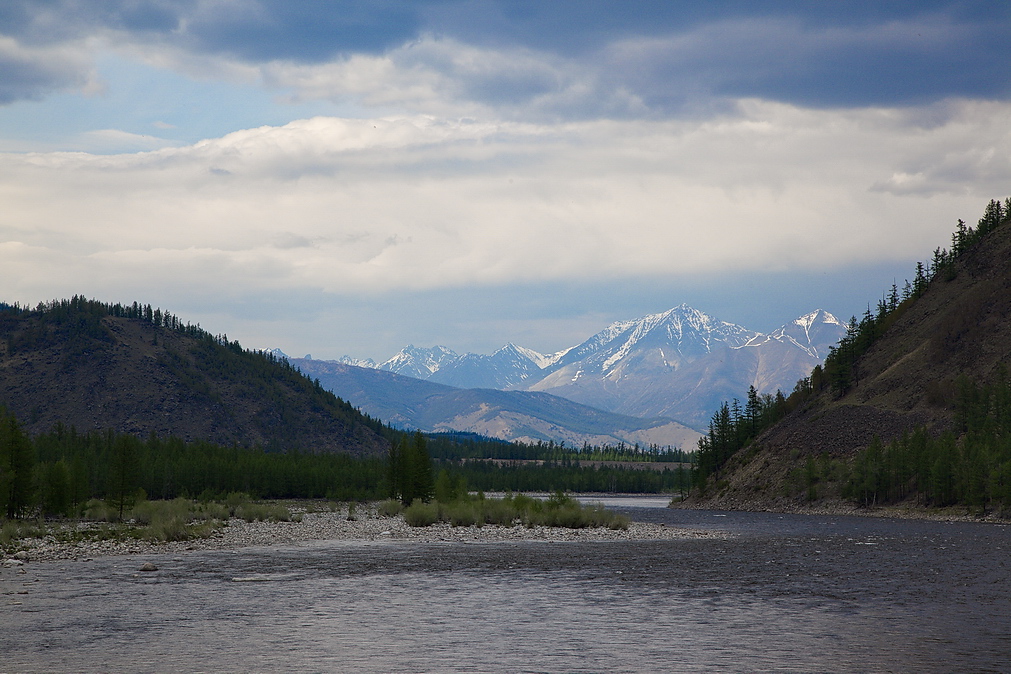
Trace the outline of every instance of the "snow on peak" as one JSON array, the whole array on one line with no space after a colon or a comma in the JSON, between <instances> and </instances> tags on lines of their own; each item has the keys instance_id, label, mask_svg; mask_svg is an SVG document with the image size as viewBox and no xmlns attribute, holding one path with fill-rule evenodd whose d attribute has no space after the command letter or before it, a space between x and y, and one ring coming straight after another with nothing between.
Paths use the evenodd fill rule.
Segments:
<instances>
[{"instance_id":1,"label":"snow on peak","mask_svg":"<svg viewBox=\"0 0 1011 674\"><path fill-rule=\"evenodd\" d=\"M534 350L525 347L521 347L512 343L508 343L498 351L510 350L531 361L540 369L544 369L552 364L554 356L542 354Z\"/></svg>"},{"instance_id":2,"label":"snow on peak","mask_svg":"<svg viewBox=\"0 0 1011 674\"><path fill-rule=\"evenodd\" d=\"M819 309L802 316L774 331L769 337L776 340L790 342L804 350L814 357L823 358L827 352L828 347L838 342L845 333L846 327L839 319L829 312Z\"/></svg>"},{"instance_id":3,"label":"snow on peak","mask_svg":"<svg viewBox=\"0 0 1011 674\"><path fill-rule=\"evenodd\" d=\"M439 369L445 362L457 359L459 355L447 347L439 345L429 348L416 347L412 344L404 348L390 359L380 364L377 368L401 374L406 374L417 377L426 378Z\"/></svg>"}]
</instances>

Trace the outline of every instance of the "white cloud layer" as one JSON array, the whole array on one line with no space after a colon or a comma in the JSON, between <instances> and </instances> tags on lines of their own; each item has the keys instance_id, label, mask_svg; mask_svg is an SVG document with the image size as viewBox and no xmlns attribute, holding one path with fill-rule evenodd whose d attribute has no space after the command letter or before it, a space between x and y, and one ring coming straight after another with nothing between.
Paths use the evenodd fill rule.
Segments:
<instances>
[{"instance_id":1,"label":"white cloud layer","mask_svg":"<svg viewBox=\"0 0 1011 674\"><path fill-rule=\"evenodd\" d=\"M597 121L551 124L457 121L421 116L375 119L318 118L237 132L188 146L133 154L38 153L0 156L0 278L9 300L36 300L82 292L103 297L135 297L144 288L159 288L163 297L263 289L308 289L345 295L559 280L685 276L725 272L833 268L888 259L923 258L949 234L957 217L974 218L988 198L1004 196L1011 178L1011 104L954 101L930 110L813 110L748 99L732 114L701 121Z\"/></svg>"}]
</instances>

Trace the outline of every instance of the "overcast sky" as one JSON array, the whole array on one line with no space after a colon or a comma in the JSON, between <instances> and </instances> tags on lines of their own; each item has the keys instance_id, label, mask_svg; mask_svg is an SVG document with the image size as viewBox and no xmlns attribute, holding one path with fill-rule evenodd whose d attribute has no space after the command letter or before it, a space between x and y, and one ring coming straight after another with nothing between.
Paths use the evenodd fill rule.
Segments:
<instances>
[{"instance_id":1,"label":"overcast sky","mask_svg":"<svg viewBox=\"0 0 1011 674\"><path fill-rule=\"evenodd\" d=\"M408 343L487 353L509 341L547 353L574 345L608 324L686 303L724 320L767 331L819 307L845 318L860 313L948 239L959 217L974 225L988 200L1011 195L1011 4L1004 2L501 1L87 0L3 1L0 20L0 301L28 303L80 294L108 301L152 303L252 348L278 347L296 356L387 358Z\"/></svg>"}]
</instances>

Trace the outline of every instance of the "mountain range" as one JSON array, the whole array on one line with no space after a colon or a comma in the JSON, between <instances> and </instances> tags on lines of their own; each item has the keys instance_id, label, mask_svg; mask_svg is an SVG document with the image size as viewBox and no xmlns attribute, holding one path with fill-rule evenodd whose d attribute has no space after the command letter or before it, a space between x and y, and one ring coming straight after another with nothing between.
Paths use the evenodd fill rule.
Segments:
<instances>
[{"instance_id":1,"label":"mountain range","mask_svg":"<svg viewBox=\"0 0 1011 674\"><path fill-rule=\"evenodd\" d=\"M632 320L614 322L578 345L549 355L509 343L491 354L459 354L444 346L426 348L410 345L382 363L345 357L338 360L289 359L291 363L329 390L371 415L394 425L429 431L466 431L508 440L563 440L570 444L641 443L693 447L713 412L724 401L743 394L753 385L761 393L788 392L819 363L845 333L845 328L832 314L816 310L766 334L723 321L683 304L668 311Z\"/></svg>"},{"instance_id":2,"label":"mountain range","mask_svg":"<svg viewBox=\"0 0 1011 674\"><path fill-rule=\"evenodd\" d=\"M576 346L548 355L509 343L491 354L458 354L446 347L421 348L410 345L380 364L343 358L340 362L365 366L455 387L544 392L607 411L634 417L666 417L701 430L722 401L741 396L753 385L760 393L788 392L821 361L845 333L846 327L830 313L818 309L766 334L722 321L684 304L663 312L631 320L615 322Z\"/></svg>"}]
</instances>

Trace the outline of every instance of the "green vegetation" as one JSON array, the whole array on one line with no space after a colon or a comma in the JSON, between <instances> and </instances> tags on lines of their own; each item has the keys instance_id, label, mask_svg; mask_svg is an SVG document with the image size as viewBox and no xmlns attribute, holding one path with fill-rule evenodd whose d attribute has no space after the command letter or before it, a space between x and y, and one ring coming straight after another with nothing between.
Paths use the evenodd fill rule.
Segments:
<instances>
[{"instance_id":1,"label":"green vegetation","mask_svg":"<svg viewBox=\"0 0 1011 674\"><path fill-rule=\"evenodd\" d=\"M580 448L569 447L562 443L539 441L535 443L509 442L468 433L454 432L428 434L428 450L433 458L457 461L469 459L535 460L555 462L598 461L688 463L689 455L675 447L654 445L647 447L626 444L593 446L586 443Z\"/></svg>"},{"instance_id":2,"label":"green vegetation","mask_svg":"<svg viewBox=\"0 0 1011 674\"><path fill-rule=\"evenodd\" d=\"M390 498L399 498L404 505L409 505L417 500L428 501L432 496L434 490L431 459L428 453L426 437L421 433L416 431L411 438L402 438L393 444L388 461L388 481Z\"/></svg>"},{"instance_id":3,"label":"green vegetation","mask_svg":"<svg viewBox=\"0 0 1011 674\"><path fill-rule=\"evenodd\" d=\"M545 501L521 494L509 494L500 499L485 498L480 492L476 497L464 493L450 502L435 501L427 503L418 500L403 510L404 519L410 526L419 527L430 526L438 522L445 522L455 526L481 526L488 524L511 527L520 525L530 528L538 526L570 528L574 529L604 527L612 529L627 529L629 522L627 517L611 512L598 505L585 506L561 492L557 492Z\"/></svg>"},{"instance_id":4,"label":"green vegetation","mask_svg":"<svg viewBox=\"0 0 1011 674\"><path fill-rule=\"evenodd\" d=\"M936 506L963 505L979 514L990 508L1005 513L1011 512L1011 384L1005 371L1000 371L994 383L981 385L964 378L957 383L955 429L934 437L922 427L885 445L877 439L854 459L844 496L863 504L894 503L912 499L925 505Z\"/></svg>"},{"instance_id":5,"label":"green vegetation","mask_svg":"<svg viewBox=\"0 0 1011 674\"><path fill-rule=\"evenodd\" d=\"M717 473L728 460L740 450L750 444L759 434L784 416L806 398L806 391L799 388L787 399L779 392L774 396L769 394L759 395L752 385L748 391L747 402L743 408L736 398L729 404L725 402L711 420L708 433L699 439L698 449L694 457L692 476L693 486L704 493L709 477Z\"/></svg>"},{"instance_id":6,"label":"green vegetation","mask_svg":"<svg viewBox=\"0 0 1011 674\"><path fill-rule=\"evenodd\" d=\"M567 492L638 493L674 493L687 491L691 480L691 463L673 464L662 470L641 470L629 465L587 465L577 459L543 463L499 461L469 461L459 464L439 463L454 476L462 478L474 489L496 492L552 492L560 490Z\"/></svg>"},{"instance_id":7,"label":"green vegetation","mask_svg":"<svg viewBox=\"0 0 1011 674\"><path fill-rule=\"evenodd\" d=\"M563 443L547 442L527 443L511 443L466 433L428 434L427 448L437 469L446 470L451 478L464 481L475 489L494 492L556 492L659 493L685 493L690 485L691 455L673 447L628 445L624 444L596 446L585 444L579 448L568 447ZM659 470L644 469L647 462L667 465ZM608 466L593 462L611 462Z\"/></svg>"},{"instance_id":8,"label":"green vegetation","mask_svg":"<svg viewBox=\"0 0 1011 674\"><path fill-rule=\"evenodd\" d=\"M202 495L206 498L222 497L231 492L245 492L264 499L303 498L328 498L338 500L375 500L385 495L386 462L380 458L355 458L339 454L270 453L257 449L220 446L204 442L185 442L177 438L162 439L152 435L146 440L110 431L81 434L59 425L52 431L29 439L13 416L0 409L0 508L10 519L43 516L76 516L90 499L102 499L115 509L118 519L128 519L127 511L144 496L165 500Z\"/></svg>"}]
</instances>

